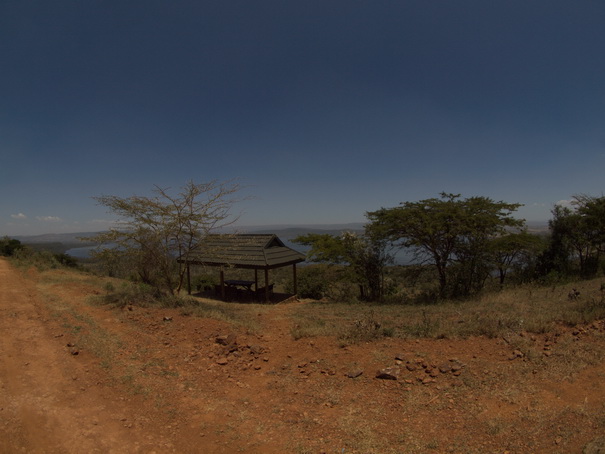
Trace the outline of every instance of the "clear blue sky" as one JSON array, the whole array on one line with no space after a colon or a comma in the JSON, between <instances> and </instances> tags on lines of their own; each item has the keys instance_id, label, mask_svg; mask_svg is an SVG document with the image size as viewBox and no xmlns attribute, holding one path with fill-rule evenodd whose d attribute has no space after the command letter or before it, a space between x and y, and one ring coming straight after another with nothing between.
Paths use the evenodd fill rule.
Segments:
<instances>
[{"instance_id":1,"label":"clear blue sky","mask_svg":"<svg viewBox=\"0 0 605 454\"><path fill-rule=\"evenodd\" d=\"M336 223L363 221L365 212L438 195L442 191L526 204L517 214L529 220L548 220L553 204L579 193L602 196L605 183L605 2L598 0L430 0L352 0L130 1L4 0L0 2L0 235L93 231L106 228L111 217L90 198L97 195L146 195L154 185L177 188L189 180L199 182L239 178L251 199L236 206L243 225Z\"/></svg>"}]
</instances>

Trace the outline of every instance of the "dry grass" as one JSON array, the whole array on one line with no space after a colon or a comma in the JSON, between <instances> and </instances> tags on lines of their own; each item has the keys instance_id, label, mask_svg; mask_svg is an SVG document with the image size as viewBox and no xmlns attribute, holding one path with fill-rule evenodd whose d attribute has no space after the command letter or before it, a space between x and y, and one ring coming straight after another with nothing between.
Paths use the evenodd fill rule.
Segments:
<instances>
[{"instance_id":1,"label":"dry grass","mask_svg":"<svg viewBox=\"0 0 605 454\"><path fill-rule=\"evenodd\" d=\"M551 333L563 326L573 326L585 324L605 317L605 304L601 290L602 278L578 283L573 286L580 291L580 297L572 300L568 298L571 285L549 287L525 286L486 295L467 301L453 301L427 305L379 305L312 302L298 308L292 313L293 319L292 336L296 338L330 335L335 335L345 342L353 343L383 337L420 338L466 338L474 336L500 337L512 333Z\"/></svg>"}]
</instances>

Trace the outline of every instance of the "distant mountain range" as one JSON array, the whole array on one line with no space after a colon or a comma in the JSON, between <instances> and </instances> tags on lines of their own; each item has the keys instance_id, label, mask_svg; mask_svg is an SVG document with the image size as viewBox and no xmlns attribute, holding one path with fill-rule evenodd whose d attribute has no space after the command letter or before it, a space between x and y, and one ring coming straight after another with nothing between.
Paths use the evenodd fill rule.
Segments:
<instances>
[{"instance_id":1,"label":"distant mountain range","mask_svg":"<svg viewBox=\"0 0 605 454\"><path fill-rule=\"evenodd\" d=\"M242 226L229 229L231 232L240 233L268 233L275 234L281 239L287 241L294 239L298 236L312 233L317 234L327 234L338 235L345 231L360 233L364 231L364 223L359 222L357 223L328 224L288 225L289 224L256 226ZM28 236L13 236L24 244L40 245L45 244L60 243L69 249L75 247L81 247L92 244L80 239L96 235L99 232L77 232L75 233L57 233ZM533 233L541 233L548 231L548 224L545 222L527 222L528 230Z\"/></svg>"},{"instance_id":2,"label":"distant mountain range","mask_svg":"<svg viewBox=\"0 0 605 454\"><path fill-rule=\"evenodd\" d=\"M79 239L82 238L88 237L98 234L95 232L81 232L77 233L57 233L26 236L15 236L11 237L20 241L25 244L57 243L73 245L75 244L80 245L86 243Z\"/></svg>"},{"instance_id":3,"label":"distant mountain range","mask_svg":"<svg viewBox=\"0 0 605 454\"><path fill-rule=\"evenodd\" d=\"M265 234L276 234L280 239L288 241L297 237L297 236L309 234L325 234L338 235L345 231L354 232L363 232L364 228L364 223L348 223L346 224L315 224L295 226L289 225L252 226L246 227L240 227L235 229L236 233Z\"/></svg>"},{"instance_id":4,"label":"distant mountain range","mask_svg":"<svg viewBox=\"0 0 605 454\"><path fill-rule=\"evenodd\" d=\"M295 236L311 233L325 233L336 234L345 231L353 231L358 232L363 231L364 223L349 223L345 224L326 224L300 225L301 226L290 225L243 226L229 229L236 233L269 233L276 234L279 238L289 239L297 237ZM26 236L11 236L25 244L53 243L76 244L80 245L86 243L79 239L93 236L101 232L77 232L73 233L54 233Z\"/></svg>"}]
</instances>

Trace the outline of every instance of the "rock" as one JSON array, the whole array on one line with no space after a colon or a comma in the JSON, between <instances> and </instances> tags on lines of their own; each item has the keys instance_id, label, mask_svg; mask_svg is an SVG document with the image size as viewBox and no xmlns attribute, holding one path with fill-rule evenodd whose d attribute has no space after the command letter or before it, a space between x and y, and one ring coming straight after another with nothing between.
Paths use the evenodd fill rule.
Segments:
<instances>
[{"instance_id":1,"label":"rock","mask_svg":"<svg viewBox=\"0 0 605 454\"><path fill-rule=\"evenodd\" d=\"M514 350L509 358L509 360L513 360L517 358L523 358L524 356L523 352L522 352L519 350Z\"/></svg>"},{"instance_id":2,"label":"rock","mask_svg":"<svg viewBox=\"0 0 605 454\"><path fill-rule=\"evenodd\" d=\"M461 363L457 362L451 364L451 371L455 373L458 372L460 372L462 370L463 366Z\"/></svg>"},{"instance_id":3,"label":"rock","mask_svg":"<svg viewBox=\"0 0 605 454\"><path fill-rule=\"evenodd\" d=\"M438 368L441 373L445 374L452 371L452 365L449 363L444 363L440 365L439 366Z\"/></svg>"},{"instance_id":4,"label":"rock","mask_svg":"<svg viewBox=\"0 0 605 454\"><path fill-rule=\"evenodd\" d=\"M228 335L220 335L215 338L216 343L221 345L228 346L236 344L236 336L233 332Z\"/></svg>"},{"instance_id":5,"label":"rock","mask_svg":"<svg viewBox=\"0 0 605 454\"><path fill-rule=\"evenodd\" d=\"M228 359L224 357L217 359L216 363L220 365L224 365L228 364Z\"/></svg>"},{"instance_id":6,"label":"rock","mask_svg":"<svg viewBox=\"0 0 605 454\"><path fill-rule=\"evenodd\" d=\"M404 361L405 361L405 355L402 353L398 353L400 354L395 355L395 360Z\"/></svg>"},{"instance_id":7,"label":"rock","mask_svg":"<svg viewBox=\"0 0 605 454\"><path fill-rule=\"evenodd\" d=\"M362 375L364 370L358 369L347 372L345 375L349 378L356 378Z\"/></svg>"},{"instance_id":8,"label":"rock","mask_svg":"<svg viewBox=\"0 0 605 454\"><path fill-rule=\"evenodd\" d=\"M164 316L166 317L163 317L163 321L165 322L169 322L172 321L172 317L168 316Z\"/></svg>"},{"instance_id":9,"label":"rock","mask_svg":"<svg viewBox=\"0 0 605 454\"><path fill-rule=\"evenodd\" d=\"M406 365L407 370L412 372L417 370L417 366L413 364L409 363Z\"/></svg>"},{"instance_id":10,"label":"rock","mask_svg":"<svg viewBox=\"0 0 605 454\"><path fill-rule=\"evenodd\" d=\"M262 347L258 345L251 345L249 348L250 353L253 355L260 355L265 352L264 351L263 347Z\"/></svg>"},{"instance_id":11,"label":"rock","mask_svg":"<svg viewBox=\"0 0 605 454\"><path fill-rule=\"evenodd\" d=\"M401 370L397 367L390 367L388 368L381 369L376 373L376 378L382 379L393 380L397 380L399 376Z\"/></svg>"}]
</instances>

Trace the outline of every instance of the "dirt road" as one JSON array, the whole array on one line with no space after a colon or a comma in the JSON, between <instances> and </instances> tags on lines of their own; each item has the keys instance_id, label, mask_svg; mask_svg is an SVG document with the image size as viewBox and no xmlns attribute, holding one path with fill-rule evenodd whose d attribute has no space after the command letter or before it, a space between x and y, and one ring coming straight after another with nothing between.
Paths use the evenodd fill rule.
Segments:
<instances>
[{"instance_id":1,"label":"dirt road","mask_svg":"<svg viewBox=\"0 0 605 454\"><path fill-rule=\"evenodd\" d=\"M11 268L5 260L0 261L0 453L56 453L89 452L108 453L149 452L162 445L163 440L152 434L127 427L129 411L120 399L100 393L91 381L86 364L77 361L63 341L64 336L61 331L51 331L47 312L41 303L35 286Z\"/></svg>"}]
</instances>

